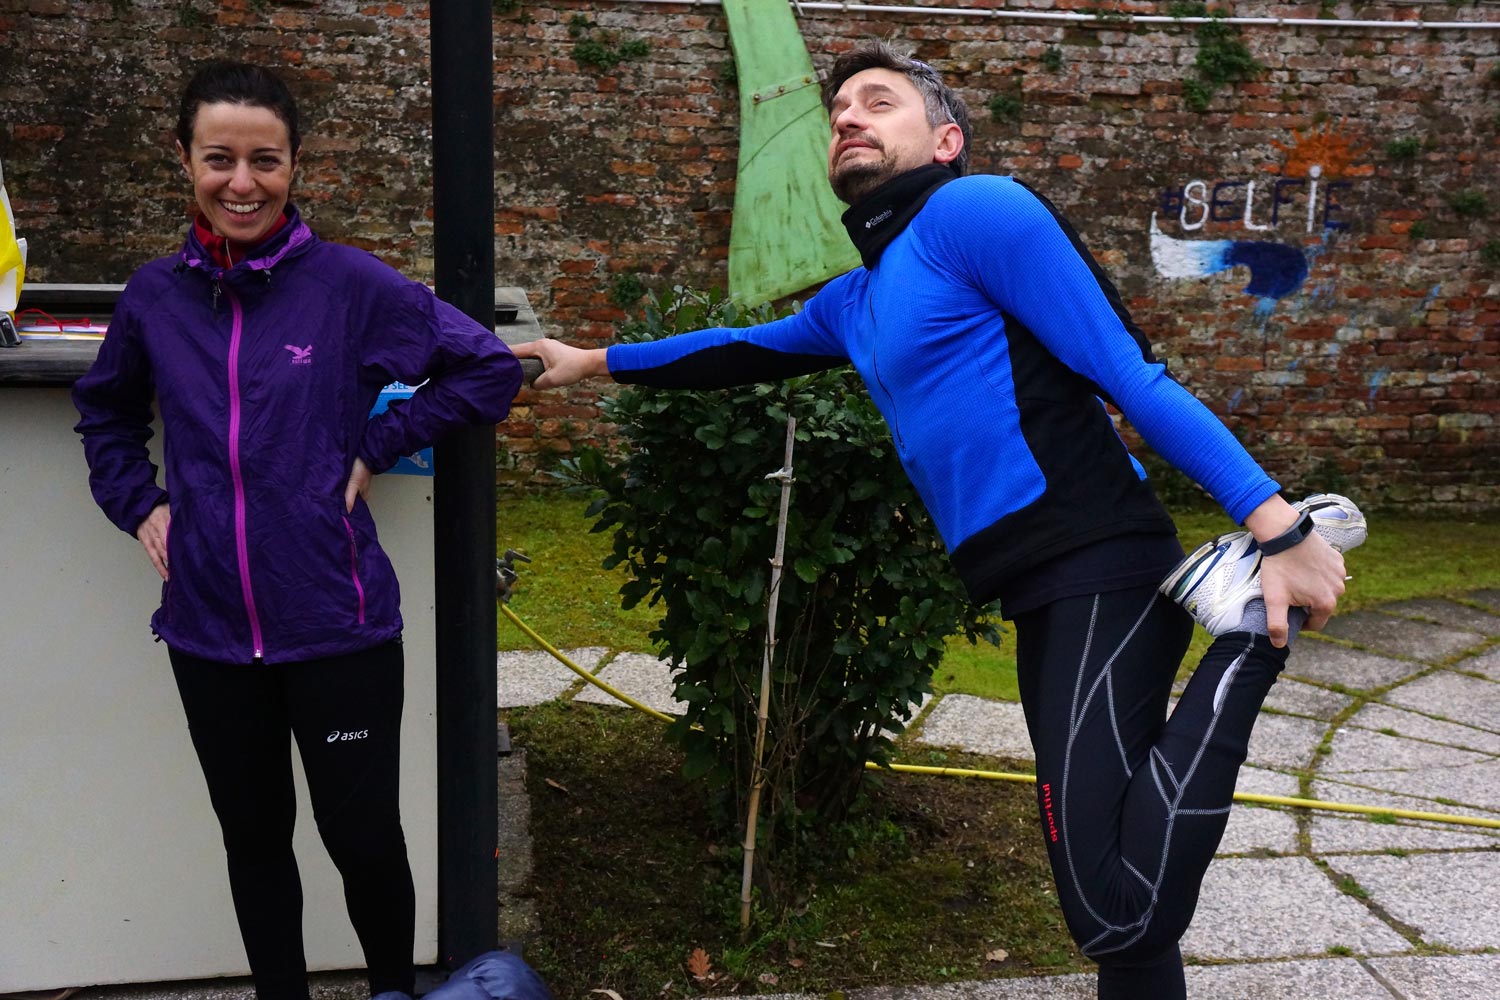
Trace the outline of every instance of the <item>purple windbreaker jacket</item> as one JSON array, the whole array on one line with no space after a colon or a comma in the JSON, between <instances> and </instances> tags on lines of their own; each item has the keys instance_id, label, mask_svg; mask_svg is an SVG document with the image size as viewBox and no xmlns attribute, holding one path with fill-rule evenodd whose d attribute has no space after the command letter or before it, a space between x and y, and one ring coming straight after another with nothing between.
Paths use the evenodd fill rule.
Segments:
<instances>
[{"instance_id":1,"label":"purple windbreaker jacket","mask_svg":"<svg viewBox=\"0 0 1500 1000\"><path fill-rule=\"evenodd\" d=\"M133 275L122 295L95 363L73 391L94 497L110 521L132 537L155 505L170 502L169 575L151 629L174 649L222 662L288 662L355 652L396 637L401 629L398 583L362 497L346 515L342 496L356 455L377 473L464 424L494 424L505 416L522 380L519 363L494 333L363 251L320 241L290 206L287 226L227 271L215 265L191 231L181 254L149 263ZM167 490L160 488L148 452L154 394L162 411ZM393 381L424 382L411 398L370 419L380 389Z\"/></svg>"}]
</instances>

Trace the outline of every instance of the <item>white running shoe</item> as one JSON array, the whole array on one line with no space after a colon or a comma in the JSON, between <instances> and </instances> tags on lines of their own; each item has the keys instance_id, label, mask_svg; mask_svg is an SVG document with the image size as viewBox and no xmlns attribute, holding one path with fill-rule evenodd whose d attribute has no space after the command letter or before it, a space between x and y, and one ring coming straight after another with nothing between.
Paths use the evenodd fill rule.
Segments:
<instances>
[{"instance_id":1,"label":"white running shoe","mask_svg":"<svg viewBox=\"0 0 1500 1000\"><path fill-rule=\"evenodd\" d=\"M1367 524L1365 516L1354 503L1342 495L1319 493L1291 504L1296 510L1310 512L1314 522L1314 531L1339 552L1346 552L1362 544L1367 539Z\"/></svg>"},{"instance_id":2,"label":"white running shoe","mask_svg":"<svg viewBox=\"0 0 1500 1000\"><path fill-rule=\"evenodd\" d=\"M1238 629L1244 617L1245 606L1251 601L1262 597L1260 570L1262 554L1253 537L1246 530L1223 534L1206 543L1190 554L1167 576L1159 587L1160 592L1181 606L1213 636ZM1313 530L1338 552L1345 552L1362 544L1367 538L1367 523L1363 514L1351 500L1338 494L1314 494L1291 504L1296 510L1309 512L1313 520Z\"/></svg>"},{"instance_id":3,"label":"white running shoe","mask_svg":"<svg viewBox=\"0 0 1500 1000\"><path fill-rule=\"evenodd\" d=\"M1259 571L1263 554L1248 531L1234 531L1210 540L1184 558L1159 586L1160 592L1182 607L1214 637L1235 630L1243 620L1246 603L1262 596Z\"/></svg>"}]
</instances>

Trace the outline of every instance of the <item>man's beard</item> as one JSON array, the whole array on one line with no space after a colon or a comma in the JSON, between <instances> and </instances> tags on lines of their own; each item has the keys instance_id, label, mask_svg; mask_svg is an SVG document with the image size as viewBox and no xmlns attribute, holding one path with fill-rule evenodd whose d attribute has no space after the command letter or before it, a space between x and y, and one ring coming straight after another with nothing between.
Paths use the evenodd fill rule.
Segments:
<instances>
[{"instance_id":1,"label":"man's beard","mask_svg":"<svg viewBox=\"0 0 1500 1000\"><path fill-rule=\"evenodd\" d=\"M862 160L831 171L828 179L834 194L843 202L852 205L862 200L896 173L894 164L883 156L877 161Z\"/></svg>"}]
</instances>

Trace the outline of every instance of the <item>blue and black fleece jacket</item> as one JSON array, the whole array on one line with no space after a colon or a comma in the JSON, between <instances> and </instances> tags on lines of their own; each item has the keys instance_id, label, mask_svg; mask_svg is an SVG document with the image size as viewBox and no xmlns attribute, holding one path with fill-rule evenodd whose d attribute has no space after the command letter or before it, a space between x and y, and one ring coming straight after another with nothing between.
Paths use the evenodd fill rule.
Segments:
<instances>
[{"instance_id":1,"label":"blue and black fleece jacket","mask_svg":"<svg viewBox=\"0 0 1500 1000\"><path fill-rule=\"evenodd\" d=\"M703 330L653 342L611 346L606 360L618 382L663 387L713 388L775 380L852 363L890 428L902 462L933 518L973 600L988 603L1018 577L1070 553L1116 537L1173 533L1173 525L1121 440L1102 401L1115 405L1155 450L1207 489L1237 523L1278 489L1217 418L1169 375L1076 232L1048 201L1011 177L977 175L948 180L932 189L905 227L863 266L832 280L792 316L752 328Z\"/></svg>"}]
</instances>

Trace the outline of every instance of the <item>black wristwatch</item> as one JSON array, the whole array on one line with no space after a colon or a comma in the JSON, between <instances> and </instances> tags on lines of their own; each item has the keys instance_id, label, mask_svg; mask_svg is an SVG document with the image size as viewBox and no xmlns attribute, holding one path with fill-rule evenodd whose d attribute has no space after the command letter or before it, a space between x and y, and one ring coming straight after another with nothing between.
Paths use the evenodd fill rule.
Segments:
<instances>
[{"instance_id":1,"label":"black wristwatch","mask_svg":"<svg viewBox=\"0 0 1500 1000\"><path fill-rule=\"evenodd\" d=\"M1258 543L1263 556L1272 556L1287 551L1303 541L1314 530L1314 522L1310 512L1302 511L1297 521L1285 531L1271 539Z\"/></svg>"}]
</instances>

